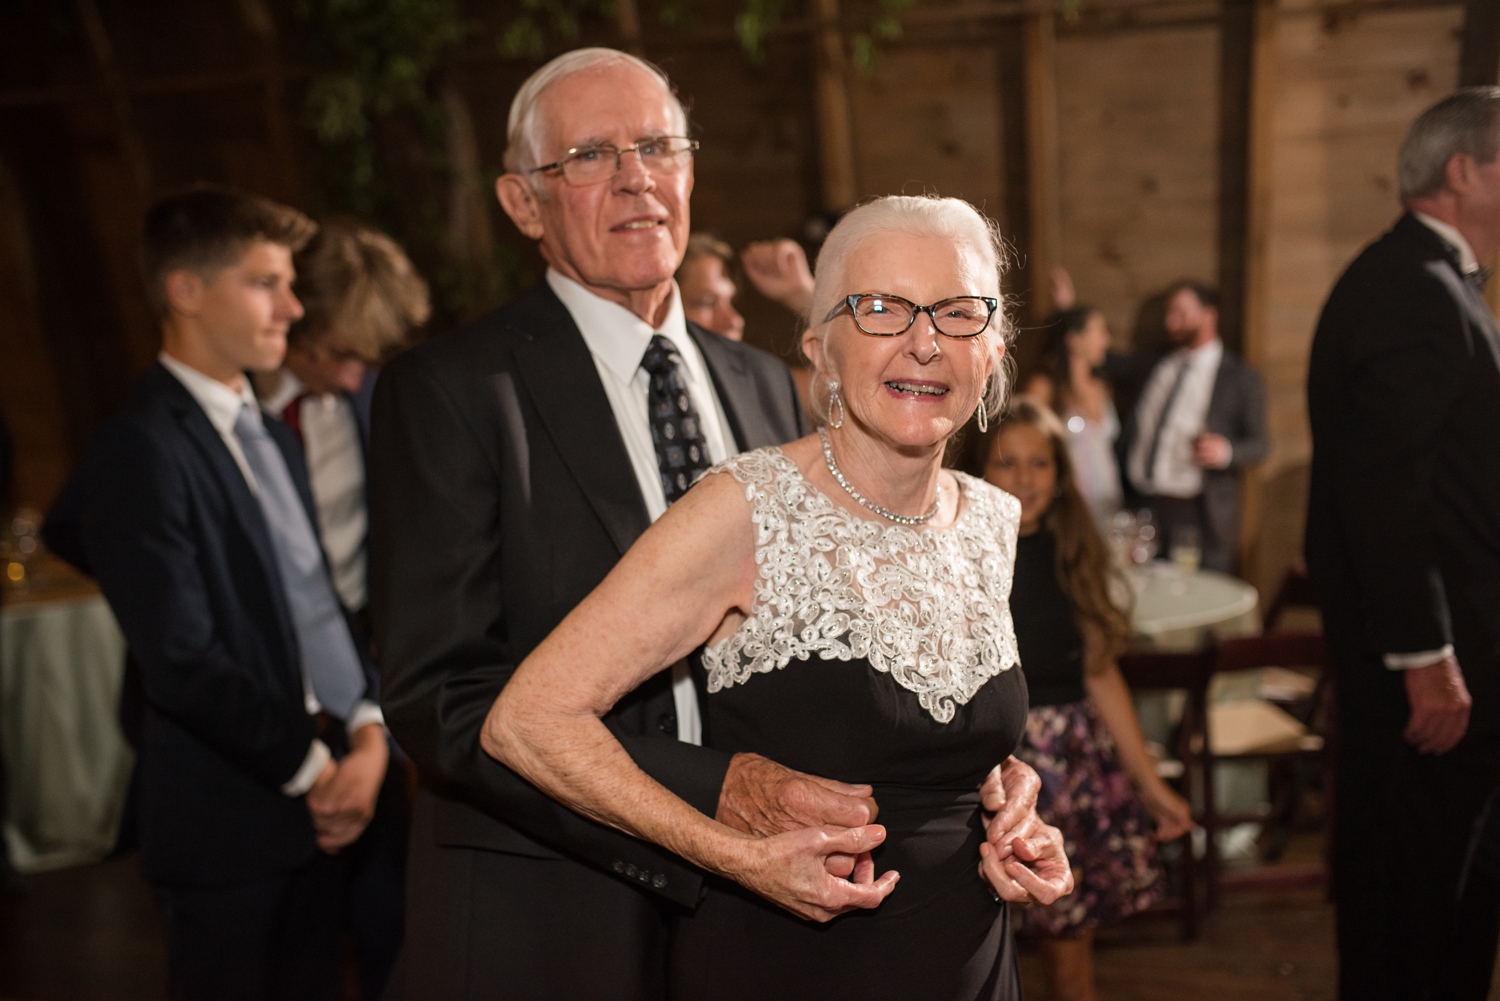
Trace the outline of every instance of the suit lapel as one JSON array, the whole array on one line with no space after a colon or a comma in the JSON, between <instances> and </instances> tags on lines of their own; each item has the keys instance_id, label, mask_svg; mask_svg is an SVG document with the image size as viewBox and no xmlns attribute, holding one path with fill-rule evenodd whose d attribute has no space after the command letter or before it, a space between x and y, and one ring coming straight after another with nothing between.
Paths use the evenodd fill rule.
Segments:
<instances>
[{"instance_id":1,"label":"suit lapel","mask_svg":"<svg viewBox=\"0 0 1500 1001\"><path fill-rule=\"evenodd\" d=\"M270 590L283 635L295 654L295 642L290 613L286 605L283 585L264 515L243 474L221 437L197 402L172 374L162 367L160 375L184 433L218 481L228 499L231 510L250 541Z\"/></svg>"},{"instance_id":2,"label":"suit lapel","mask_svg":"<svg viewBox=\"0 0 1500 1001\"><path fill-rule=\"evenodd\" d=\"M650 526L650 520L632 464L592 356L574 320L545 283L529 297L532 309L509 322L517 335L513 356L518 374L551 440L621 554Z\"/></svg>"},{"instance_id":3,"label":"suit lapel","mask_svg":"<svg viewBox=\"0 0 1500 1001\"><path fill-rule=\"evenodd\" d=\"M744 360L728 346L729 342L689 321L687 329L706 364L717 396L729 425L737 449L742 451L782 443L777 441L761 440L768 437L763 434L747 434L746 420L762 411L762 406Z\"/></svg>"}]
</instances>

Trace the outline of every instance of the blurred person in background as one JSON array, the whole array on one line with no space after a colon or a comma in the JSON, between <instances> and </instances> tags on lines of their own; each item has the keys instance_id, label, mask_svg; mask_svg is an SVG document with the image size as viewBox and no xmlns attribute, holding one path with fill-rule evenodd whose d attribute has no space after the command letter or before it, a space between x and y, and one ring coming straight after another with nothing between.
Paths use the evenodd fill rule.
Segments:
<instances>
[{"instance_id":1,"label":"blurred person in background","mask_svg":"<svg viewBox=\"0 0 1500 1001\"><path fill-rule=\"evenodd\" d=\"M744 320L732 303L739 291L733 279L734 251L728 244L705 231L689 236L683 261L676 275L686 319L729 339L738 341L744 338ZM746 275L759 292L797 315L804 323L811 300L813 280L806 256L800 245L789 239L754 242L745 249L741 259Z\"/></svg>"},{"instance_id":2,"label":"blurred person in background","mask_svg":"<svg viewBox=\"0 0 1500 1001\"><path fill-rule=\"evenodd\" d=\"M285 362L279 370L254 376L264 410L278 417L303 444L322 544L341 603L356 625L357 640L368 646L372 637L368 620L366 451L369 439L370 405L379 365L399 350L431 313L428 286L395 241L355 220L334 220L322 225L308 245L295 255L298 294L306 313L290 327ZM362 838L346 852L349 921L365 997L379 998L400 944L404 914L404 877L410 809L407 787L408 761L394 744L375 816Z\"/></svg>"},{"instance_id":3,"label":"blurred person in background","mask_svg":"<svg viewBox=\"0 0 1500 1001\"><path fill-rule=\"evenodd\" d=\"M1102 375L1112 339L1102 311L1085 306L1075 306L1062 310L1049 326L1037 371L1028 379L1021 392L1053 410L1064 421L1072 466L1076 476L1076 485L1101 527L1122 504L1122 486L1114 449L1121 430L1110 385Z\"/></svg>"},{"instance_id":4,"label":"blurred person in background","mask_svg":"<svg viewBox=\"0 0 1500 1001\"><path fill-rule=\"evenodd\" d=\"M174 1001L340 999L349 864L376 811L390 756L373 671L340 604L321 547L301 446L287 428L263 415L245 373L274 371L283 363L288 328L304 314L293 291L294 258L317 229L302 213L255 195L206 184L157 200L146 213L141 244L142 273L161 322L162 352L135 387L124 410L95 437L50 513L43 535L55 552L96 577L140 668L142 691L140 844L142 869L162 908L167 941L169 996Z\"/></svg>"},{"instance_id":5,"label":"blurred person in background","mask_svg":"<svg viewBox=\"0 0 1500 1001\"><path fill-rule=\"evenodd\" d=\"M1232 573L1239 539L1241 473L1246 467L1260 463L1269 451L1263 379L1255 370L1227 351L1218 334L1218 294L1213 288L1186 280L1170 288L1165 327L1176 349L1155 364L1124 434L1129 482L1150 507L1167 546L1187 532L1196 532L1201 546L1203 568Z\"/></svg>"},{"instance_id":6,"label":"blurred person in background","mask_svg":"<svg viewBox=\"0 0 1500 1001\"><path fill-rule=\"evenodd\" d=\"M1021 512L1010 606L1030 696L1026 728L1017 756L1033 766L1043 778L1038 810L1043 822L1060 828L1075 876L1076 891L1053 903L1019 911L1021 927L1038 932L1053 1001L1091 1001L1096 997L1091 949L1095 930L1147 908L1163 896L1164 879L1155 844L1181 837L1193 826L1188 803L1161 780L1143 739L1129 691L1115 660L1130 637L1129 617L1111 600L1111 556L1079 488L1070 456L1070 438L1057 416L1031 398L1018 398L1001 424L982 436L977 452L985 479L1019 499Z\"/></svg>"},{"instance_id":7,"label":"blurred person in background","mask_svg":"<svg viewBox=\"0 0 1500 1001\"><path fill-rule=\"evenodd\" d=\"M1397 173L1405 214L1350 265L1329 296L1313 340L1308 381L1309 414L1314 445L1306 541L1307 564L1319 596L1338 697L1337 793L1333 861L1341 999L1483 999L1489 995L1500 931L1500 883L1493 839L1500 785L1500 396L1500 335L1482 292L1488 276L1479 263L1500 249L1500 87L1460 89L1416 118L1398 155Z\"/></svg>"}]
</instances>

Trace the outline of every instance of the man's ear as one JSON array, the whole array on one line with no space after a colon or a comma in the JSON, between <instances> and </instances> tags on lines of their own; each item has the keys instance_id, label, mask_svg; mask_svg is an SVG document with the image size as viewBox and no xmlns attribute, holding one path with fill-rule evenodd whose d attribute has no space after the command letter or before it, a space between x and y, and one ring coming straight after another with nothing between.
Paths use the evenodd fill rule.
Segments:
<instances>
[{"instance_id":1,"label":"man's ear","mask_svg":"<svg viewBox=\"0 0 1500 1001\"><path fill-rule=\"evenodd\" d=\"M1474 158L1468 154L1459 152L1452 155L1445 165L1445 185L1452 192L1456 194L1466 194L1472 186L1474 168L1476 164Z\"/></svg>"},{"instance_id":2,"label":"man's ear","mask_svg":"<svg viewBox=\"0 0 1500 1001\"><path fill-rule=\"evenodd\" d=\"M544 232L538 197L528 182L520 174L508 173L500 176L496 182L496 195L503 209L522 233L530 239L540 240Z\"/></svg>"},{"instance_id":3,"label":"man's ear","mask_svg":"<svg viewBox=\"0 0 1500 1001\"><path fill-rule=\"evenodd\" d=\"M163 280L165 298L169 312L190 316L196 315L200 308L206 285L202 277L190 270L178 269L168 273Z\"/></svg>"}]
</instances>

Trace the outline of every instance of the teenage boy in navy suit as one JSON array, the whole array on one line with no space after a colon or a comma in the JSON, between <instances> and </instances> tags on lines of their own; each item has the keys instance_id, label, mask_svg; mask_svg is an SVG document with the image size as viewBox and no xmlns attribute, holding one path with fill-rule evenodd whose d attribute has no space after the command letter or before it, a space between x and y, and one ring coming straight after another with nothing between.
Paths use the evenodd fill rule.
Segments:
<instances>
[{"instance_id":1,"label":"teenage boy in navy suit","mask_svg":"<svg viewBox=\"0 0 1500 1001\"><path fill-rule=\"evenodd\" d=\"M330 999L339 997L346 854L373 818L389 756L373 671L351 634L320 547L301 447L284 425L263 418L245 374L281 366L288 326L304 312L293 291L293 254L314 234L314 223L290 208L225 188L201 187L157 201L146 215L141 251L144 278L162 321L162 353L137 385L124 412L96 436L46 526L49 544L96 576L141 667L144 701L141 759L141 863L163 909L167 929L170 996L176 999Z\"/></svg>"}]
</instances>

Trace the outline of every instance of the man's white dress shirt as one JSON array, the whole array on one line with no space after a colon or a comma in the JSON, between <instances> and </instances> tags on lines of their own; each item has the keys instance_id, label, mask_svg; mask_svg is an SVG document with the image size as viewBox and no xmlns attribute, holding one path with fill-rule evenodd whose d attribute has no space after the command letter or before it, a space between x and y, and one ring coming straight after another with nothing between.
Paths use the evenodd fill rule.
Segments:
<instances>
[{"instance_id":1,"label":"man's white dress shirt","mask_svg":"<svg viewBox=\"0 0 1500 1001\"><path fill-rule=\"evenodd\" d=\"M249 406L252 420L261 420L261 409L246 378L238 392L162 351L157 359L187 390L198 403L221 438L243 475L252 494L258 494L257 484L233 427L242 410ZM284 794L294 797L307 793L332 755L326 743L314 738L302 765L292 778L281 787ZM349 734L371 723L383 724L383 715L378 704L363 698L356 705L345 725ZM309 715L317 714L321 708L304 673L304 698ZM278 577L273 585L282 586Z\"/></svg>"},{"instance_id":2,"label":"man's white dress shirt","mask_svg":"<svg viewBox=\"0 0 1500 1001\"><path fill-rule=\"evenodd\" d=\"M267 411L280 416L299 396L298 419L323 545L331 566L335 589L345 608L358 612L367 604L367 554L368 520L363 442L353 405L344 393L311 394L297 376L288 369L281 370L275 391L261 401Z\"/></svg>"},{"instance_id":3,"label":"man's white dress shirt","mask_svg":"<svg viewBox=\"0 0 1500 1001\"><path fill-rule=\"evenodd\" d=\"M1196 349L1178 349L1156 366L1143 392L1139 406L1138 430L1128 458L1128 471L1132 482L1142 494L1189 499L1202 493L1203 471L1194 458L1196 438L1204 431L1214 386L1223 355L1223 343L1216 339ZM1161 435L1153 469L1146 469L1146 462L1159 424ZM1187 371L1168 412L1164 414L1172 388L1185 367Z\"/></svg>"},{"instance_id":4,"label":"man's white dress shirt","mask_svg":"<svg viewBox=\"0 0 1500 1001\"><path fill-rule=\"evenodd\" d=\"M688 333L678 291L674 282L666 318L656 329L619 304L606 300L550 268L545 278L576 323L590 351L630 459L651 520L656 520L667 508L656 451L652 440L648 412L649 375L639 366L653 336L659 334L672 341L683 361L682 375L695 406L711 460L716 463L739 453L701 353ZM695 690L685 661L673 666L673 690L679 740L701 745L701 717Z\"/></svg>"}]
</instances>

